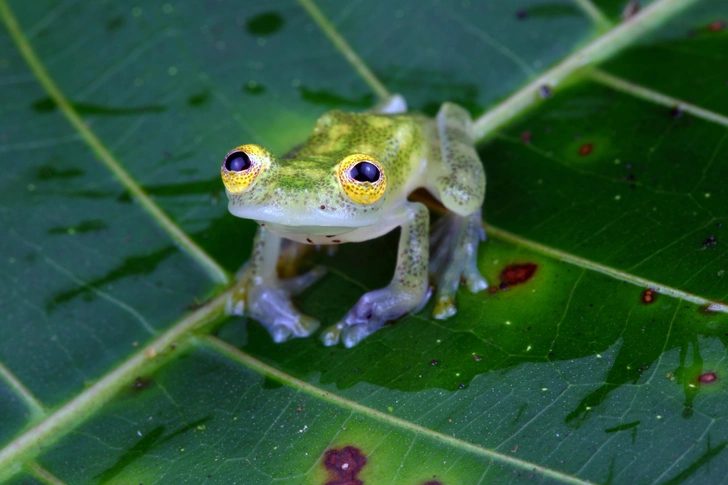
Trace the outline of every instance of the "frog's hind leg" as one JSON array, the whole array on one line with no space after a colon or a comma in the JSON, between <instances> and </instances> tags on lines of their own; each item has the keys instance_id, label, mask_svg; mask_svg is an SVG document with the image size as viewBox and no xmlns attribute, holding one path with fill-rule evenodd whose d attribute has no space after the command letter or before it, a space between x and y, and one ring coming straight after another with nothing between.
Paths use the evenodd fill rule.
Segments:
<instances>
[{"instance_id":1,"label":"frog's hind leg","mask_svg":"<svg viewBox=\"0 0 728 485\"><path fill-rule=\"evenodd\" d=\"M436 305L432 315L438 319L444 319L456 314L455 294L462 279L473 293L487 288L487 283L477 268L477 249L480 242L485 239L485 232L482 226L481 212L485 191L485 176L482 163L475 152L471 117L465 109L452 103L444 103L436 118L441 159L436 161L436 172L430 188L438 194L442 202L452 213L445 216L435 225L432 236L433 251L430 264L430 272L437 283Z\"/></svg>"},{"instance_id":2,"label":"frog's hind leg","mask_svg":"<svg viewBox=\"0 0 728 485\"><path fill-rule=\"evenodd\" d=\"M432 252L430 262L430 270L431 278L435 281L437 290L433 312L433 317L437 319L445 319L456 314L455 295L460 284L464 281L470 291L474 293L484 290L489 286L477 267L477 252L479 243L485 239L485 232L482 226L481 217L481 210L477 211L469 216L463 217L453 213L446 214L434 224L431 239Z\"/></svg>"},{"instance_id":3,"label":"frog's hind leg","mask_svg":"<svg viewBox=\"0 0 728 485\"><path fill-rule=\"evenodd\" d=\"M282 342L294 337L308 337L320 326L319 322L296 309L290 297L303 291L316 281L326 272L318 266L306 273L288 278L279 278L277 268L281 252L281 238L261 227L256 235L251 258L239 273L237 288L228 301L226 309L229 314L248 316L257 320L265 326L275 342ZM301 254L290 245L295 243L291 242L282 257L285 266L296 266L293 260Z\"/></svg>"}]
</instances>

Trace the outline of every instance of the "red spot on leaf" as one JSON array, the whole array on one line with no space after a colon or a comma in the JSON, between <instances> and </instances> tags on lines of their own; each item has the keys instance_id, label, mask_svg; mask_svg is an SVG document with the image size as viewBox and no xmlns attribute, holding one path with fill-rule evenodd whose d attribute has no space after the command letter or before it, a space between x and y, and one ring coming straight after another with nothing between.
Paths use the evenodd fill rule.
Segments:
<instances>
[{"instance_id":1,"label":"red spot on leaf","mask_svg":"<svg viewBox=\"0 0 728 485\"><path fill-rule=\"evenodd\" d=\"M422 485L443 485L442 482L436 481L429 481Z\"/></svg>"},{"instance_id":2,"label":"red spot on leaf","mask_svg":"<svg viewBox=\"0 0 728 485\"><path fill-rule=\"evenodd\" d=\"M650 304L654 302L656 298L657 295L654 289L646 289L642 295L642 299L643 303L648 304Z\"/></svg>"},{"instance_id":3,"label":"red spot on leaf","mask_svg":"<svg viewBox=\"0 0 728 485\"><path fill-rule=\"evenodd\" d=\"M526 144L530 144L532 139L532 135L531 132L527 131L521 134L521 140Z\"/></svg>"},{"instance_id":4,"label":"red spot on leaf","mask_svg":"<svg viewBox=\"0 0 728 485\"><path fill-rule=\"evenodd\" d=\"M726 22L721 20L717 20L719 21L715 21L708 25L707 30L710 32L719 32L725 29L726 26Z\"/></svg>"},{"instance_id":5,"label":"red spot on leaf","mask_svg":"<svg viewBox=\"0 0 728 485\"><path fill-rule=\"evenodd\" d=\"M718 376L713 372L709 372L699 376L699 382L701 383L708 384L716 382L718 380Z\"/></svg>"},{"instance_id":6,"label":"red spot on leaf","mask_svg":"<svg viewBox=\"0 0 728 485\"><path fill-rule=\"evenodd\" d=\"M330 472L330 480L324 485L363 485L363 482L357 477L361 470L367 462L366 458L357 447L347 446L342 449L332 449L327 451L324 456L323 466Z\"/></svg>"},{"instance_id":7,"label":"red spot on leaf","mask_svg":"<svg viewBox=\"0 0 728 485\"><path fill-rule=\"evenodd\" d=\"M591 154L594 148L594 144L592 143L584 143L579 149L579 155L584 156Z\"/></svg>"},{"instance_id":8,"label":"red spot on leaf","mask_svg":"<svg viewBox=\"0 0 728 485\"><path fill-rule=\"evenodd\" d=\"M532 278L537 269L537 265L532 263L527 263L523 264L515 264L509 265L501 272L500 277L501 281L500 286L501 290L506 290L511 286L517 285L526 282Z\"/></svg>"}]
</instances>

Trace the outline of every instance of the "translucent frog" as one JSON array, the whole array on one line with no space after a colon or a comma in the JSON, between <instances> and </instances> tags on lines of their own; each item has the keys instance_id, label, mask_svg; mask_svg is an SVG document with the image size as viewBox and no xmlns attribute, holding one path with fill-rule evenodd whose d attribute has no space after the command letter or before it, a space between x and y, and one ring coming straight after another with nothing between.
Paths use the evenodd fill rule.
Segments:
<instances>
[{"instance_id":1,"label":"translucent frog","mask_svg":"<svg viewBox=\"0 0 728 485\"><path fill-rule=\"evenodd\" d=\"M228 303L228 313L250 316L263 324L276 342L311 335L319 326L319 321L296 310L290 298L315 282L325 272L319 268L292 278L279 278L276 269L284 238L304 245L333 245L375 239L399 227L401 231L394 277L386 287L365 293L343 319L321 332L321 341L328 346L340 343L351 348L389 321L422 309L430 295L430 275L436 288L433 317L442 320L456 314L455 294L462 281L474 293L489 286L477 268L477 245L486 238L480 217L485 191L484 168L475 150L471 117L465 109L452 103L443 103L435 119L407 111L405 100L397 94L366 113L351 113L335 110L320 116L309 139L285 158L279 159L263 146L249 144L236 147L225 156L221 173L229 200L229 211L235 216L256 221L260 226L255 238L252 255L240 273L238 288ZM412 192L423 187L449 211L430 229L430 215L424 204L407 200Z\"/></svg>"}]
</instances>

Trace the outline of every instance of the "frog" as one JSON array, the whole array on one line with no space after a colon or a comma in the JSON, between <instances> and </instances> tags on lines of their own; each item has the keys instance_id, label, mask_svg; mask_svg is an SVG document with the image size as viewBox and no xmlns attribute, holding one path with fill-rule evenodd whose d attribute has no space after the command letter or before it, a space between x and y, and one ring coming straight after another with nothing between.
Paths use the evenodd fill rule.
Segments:
<instances>
[{"instance_id":1,"label":"frog","mask_svg":"<svg viewBox=\"0 0 728 485\"><path fill-rule=\"evenodd\" d=\"M304 246L331 246L368 241L400 228L394 277L386 287L364 293L357 302L340 320L320 332L323 345L353 347L388 323L422 310L435 290L434 319L443 320L456 314L456 293L462 283L474 294L489 287L477 264L478 247L486 238L482 217L486 180L484 168L475 147L473 124L469 111L454 103L444 102L434 118L409 110L402 95L393 95L366 112L328 111L319 117L308 140L280 159L260 144L238 145L226 154L220 169L231 215L257 222L251 257L238 274L238 283L226 306L228 314L248 316L262 323L276 343L312 335L320 327L320 321L298 310L291 299L308 288L326 273L320 266L292 277L281 277L276 269L281 257L293 265ZM423 188L447 211L431 227L428 206L410 196Z\"/></svg>"}]
</instances>

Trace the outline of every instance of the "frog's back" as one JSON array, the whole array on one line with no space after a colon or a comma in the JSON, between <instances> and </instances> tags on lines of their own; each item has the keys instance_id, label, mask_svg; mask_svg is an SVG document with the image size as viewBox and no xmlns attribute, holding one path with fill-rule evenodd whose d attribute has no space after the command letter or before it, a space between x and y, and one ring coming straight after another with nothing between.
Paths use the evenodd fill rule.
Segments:
<instances>
[{"instance_id":1,"label":"frog's back","mask_svg":"<svg viewBox=\"0 0 728 485\"><path fill-rule=\"evenodd\" d=\"M306 142L295 154L295 159L315 159L328 162L332 166L348 154L357 153L370 155L382 164L388 175L388 184L395 190L406 183L412 172L423 158L428 147L424 144L422 133L433 121L423 115L409 113L401 115L387 115L364 113L349 113L337 110L333 110L322 115L318 120L312 134Z\"/></svg>"}]
</instances>

